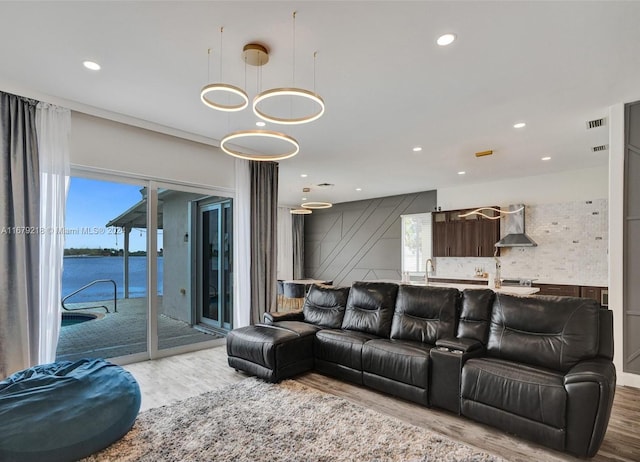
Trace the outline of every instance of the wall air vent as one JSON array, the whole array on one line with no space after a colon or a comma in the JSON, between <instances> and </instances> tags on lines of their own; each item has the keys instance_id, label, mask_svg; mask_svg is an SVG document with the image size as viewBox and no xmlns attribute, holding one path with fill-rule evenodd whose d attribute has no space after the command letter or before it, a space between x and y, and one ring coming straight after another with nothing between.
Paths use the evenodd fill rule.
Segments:
<instances>
[{"instance_id":1,"label":"wall air vent","mask_svg":"<svg viewBox=\"0 0 640 462\"><path fill-rule=\"evenodd\" d=\"M605 125L606 118L600 118L598 119L591 120L586 122L587 128L588 129L590 129L600 127Z\"/></svg>"},{"instance_id":2,"label":"wall air vent","mask_svg":"<svg viewBox=\"0 0 640 462\"><path fill-rule=\"evenodd\" d=\"M592 147L592 151L594 152L598 152L607 150L608 148L608 146L606 145L598 145L600 146L596 146Z\"/></svg>"}]
</instances>

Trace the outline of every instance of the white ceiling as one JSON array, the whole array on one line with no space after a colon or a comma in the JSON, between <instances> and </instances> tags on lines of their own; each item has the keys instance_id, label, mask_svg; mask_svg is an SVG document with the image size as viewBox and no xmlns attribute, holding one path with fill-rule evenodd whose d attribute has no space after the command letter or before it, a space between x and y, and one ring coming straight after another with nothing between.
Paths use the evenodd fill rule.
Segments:
<instances>
[{"instance_id":1,"label":"white ceiling","mask_svg":"<svg viewBox=\"0 0 640 462\"><path fill-rule=\"evenodd\" d=\"M260 88L291 86L293 71L293 10L297 11L295 31L295 85L308 89L315 90L326 100L326 115L313 123L298 126L266 125L268 129L285 132L298 140L302 148L297 157L280 162L280 204L299 204L304 186L313 187L308 200L349 201L607 164L608 152L591 152L591 146L608 143L608 127L587 130L585 121L606 116L610 105L640 99L640 2L419 2L380 1L216 2L4 2L0 3L0 89L18 88L136 118L216 140L235 130L257 128L251 110L230 114L207 109L199 100L199 89L219 77L220 52L222 48L222 81L246 88L251 99ZM269 46L270 62L262 68L261 79L252 66L246 69L240 53L244 44L256 41ZM435 45L437 36L452 31L458 38L449 48ZM81 66L84 59L99 61L103 70L92 73ZM475 158L474 152L493 149L493 157ZM514 122L527 122L524 129L513 129ZM322 182L336 184L331 188L315 188ZM423 146L422 153L411 152L414 145ZM220 26L224 26L221 48Z\"/></svg>"}]
</instances>

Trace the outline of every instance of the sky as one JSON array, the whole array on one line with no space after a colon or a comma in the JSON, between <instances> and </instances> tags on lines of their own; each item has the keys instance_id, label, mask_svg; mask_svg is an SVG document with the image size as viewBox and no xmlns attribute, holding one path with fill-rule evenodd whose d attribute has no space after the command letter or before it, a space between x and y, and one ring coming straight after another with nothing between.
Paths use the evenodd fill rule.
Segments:
<instances>
[{"instance_id":1,"label":"sky","mask_svg":"<svg viewBox=\"0 0 640 462\"><path fill-rule=\"evenodd\" d=\"M140 201L142 197L140 191L143 186L88 179L76 177L71 177L66 206L65 229L65 248L113 248L122 249L124 245L124 239L119 228L105 228L108 222ZM130 235L130 251L146 250L146 229L134 229ZM158 239L158 248L162 247L161 230Z\"/></svg>"}]
</instances>

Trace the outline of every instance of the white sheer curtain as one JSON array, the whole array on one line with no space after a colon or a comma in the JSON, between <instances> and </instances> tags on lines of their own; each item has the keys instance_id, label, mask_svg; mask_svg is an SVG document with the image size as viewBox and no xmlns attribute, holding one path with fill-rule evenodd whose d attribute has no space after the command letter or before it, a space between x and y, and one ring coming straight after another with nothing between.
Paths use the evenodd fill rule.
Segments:
<instances>
[{"instance_id":1,"label":"white sheer curtain","mask_svg":"<svg viewBox=\"0 0 640 462\"><path fill-rule=\"evenodd\" d=\"M36 121L38 140L40 175L40 229L40 244L39 265L40 271L39 330L38 363L43 364L55 361L61 318L60 307L63 263L64 241L65 207L70 175L69 156L70 110L45 103L39 103L37 107Z\"/></svg>"},{"instance_id":2,"label":"white sheer curtain","mask_svg":"<svg viewBox=\"0 0 640 462\"><path fill-rule=\"evenodd\" d=\"M294 279L293 268L293 244L292 221L292 216L290 212L290 208L284 207L278 207L277 218L277 278L283 280L289 280Z\"/></svg>"},{"instance_id":3,"label":"white sheer curtain","mask_svg":"<svg viewBox=\"0 0 640 462\"><path fill-rule=\"evenodd\" d=\"M251 184L249 162L241 159L235 159L235 185L236 193L234 205L234 319L234 328L250 325L251 317L251 279L250 275L251 267Z\"/></svg>"}]
</instances>

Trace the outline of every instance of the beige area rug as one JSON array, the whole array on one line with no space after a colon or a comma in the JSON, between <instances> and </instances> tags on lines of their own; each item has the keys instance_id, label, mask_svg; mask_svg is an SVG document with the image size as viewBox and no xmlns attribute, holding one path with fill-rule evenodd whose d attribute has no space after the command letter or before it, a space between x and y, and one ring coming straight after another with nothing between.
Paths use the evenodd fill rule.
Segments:
<instances>
[{"instance_id":1,"label":"beige area rug","mask_svg":"<svg viewBox=\"0 0 640 462\"><path fill-rule=\"evenodd\" d=\"M269 384L254 378L248 378L236 384L170 405L148 410L140 414L133 428L125 437L108 448L83 460L87 462L106 462L151 461L155 462L218 461L324 461L328 462L343 461L504 461L499 458L435 433L367 409L338 397L320 392L291 380L275 384Z\"/></svg>"}]
</instances>

